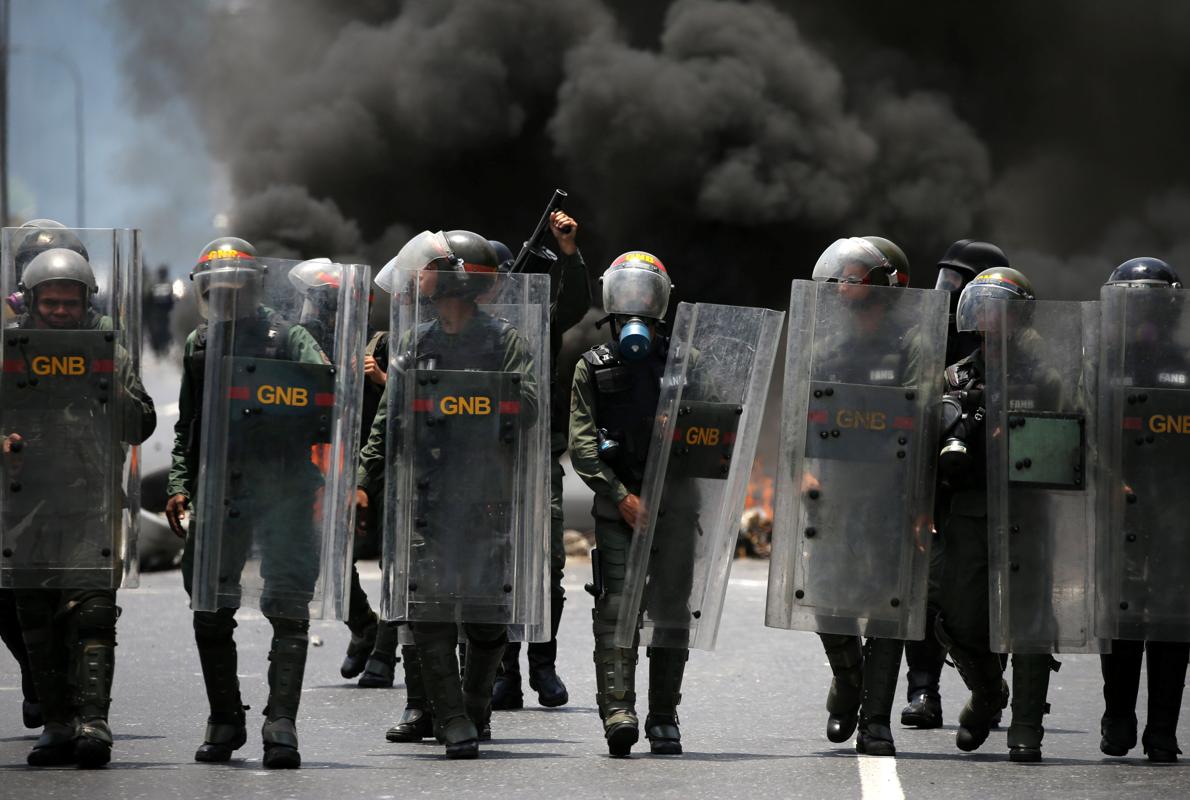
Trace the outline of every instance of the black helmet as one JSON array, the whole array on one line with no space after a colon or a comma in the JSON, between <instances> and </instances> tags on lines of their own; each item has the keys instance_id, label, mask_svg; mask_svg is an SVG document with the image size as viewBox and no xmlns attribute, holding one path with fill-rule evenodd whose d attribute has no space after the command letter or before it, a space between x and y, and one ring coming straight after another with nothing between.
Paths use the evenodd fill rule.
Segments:
<instances>
[{"instance_id":1,"label":"black helmet","mask_svg":"<svg viewBox=\"0 0 1190 800\"><path fill-rule=\"evenodd\" d=\"M1010 263L1002 249L992 243L962 238L951 245L938 263L938 274L935 288L950 292L956 296L975 276L986 270L1001 267L1009 267Z\"/></svg>"},{"instance_id":2,"label":"black helmet","mask_svg":"<svg viewBox=\"0 0 1190 800\"><path fill-rule=\"evenodd\" d=\"M497 240L489 240L489 243L495 251L500 262L499 267L501 272L508 272L515 260L515 256L509 248L504 243Z\"/></svg>"},{"instance_id":3,"label":"black helmet","mask_svg":"<svg viewBox=\"0 0 1190 800\"><path fill-rule=\"evenodd\" d=\"M199 310L205 319L226 320L246 316L254 312L259 299L266 267L257 260L254 246L245 240L235 237L220 237L210 242L202 249L189 277L196 285ZM217 297L209 297L216 292Z\"/></svg>"},{"instance_id":4,"label":"black helmet","mask_svg":"<svg viewBox=\"0 0 1190 800\"><path fill-rule=\"evenodd\" d=\"M89 253L77 235L65 227L62 223L49 219L35 219L22 224L21 229L29 229L15 247L14 263L17 275L23 275L25 267L39 254L48 250L59 248L73 251L89 261Z\"/></svg>"},{"instance_id":5,"label":"black helmet","mask_svg":"<svg viewBox=\"0 0 1190 800\"><path fill-rule=\"evenodd\" d=\"M1112 286L1163 288L1181 288L1180 280L1175 270L1163 260L1150 257L1137 257L1124 262L1113 270L1105 285Z\"/></svg>"},{"instance_id":6,"label":"black helmet","mask_svg":"<svg viewBox=\"0 0 1190 800\"><path fill-rule=\"evenodd\" d=\"M475 297L492 287L492 280L481 276L496 273L499 269L501 261L497 252L486 238L474 232L463 230L454 230L443 233L449 249L450 257L432 262L429 268L447 272L449 275L439 275L434 298L454 296Z\"/></svg>"}]
</instances>

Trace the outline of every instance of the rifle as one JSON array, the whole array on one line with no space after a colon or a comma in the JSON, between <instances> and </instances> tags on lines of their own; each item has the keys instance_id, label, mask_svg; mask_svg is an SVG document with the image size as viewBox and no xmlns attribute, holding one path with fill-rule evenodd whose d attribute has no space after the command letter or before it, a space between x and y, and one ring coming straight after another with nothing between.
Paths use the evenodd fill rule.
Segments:
<instances>
[{"instance_id":1,"label":"rifle","mask_svg":"<svg viewBox=\"0 0 1190 800\"><path fill-rule=\"evenodd\" d=\"M550 219L553 213L560 209L567 196L567 192L561 189L556 189L530 238L525 242L510 269L510 273L547 273L557 257L545 244L550 231Z\"/></svg>"}]
</instances>

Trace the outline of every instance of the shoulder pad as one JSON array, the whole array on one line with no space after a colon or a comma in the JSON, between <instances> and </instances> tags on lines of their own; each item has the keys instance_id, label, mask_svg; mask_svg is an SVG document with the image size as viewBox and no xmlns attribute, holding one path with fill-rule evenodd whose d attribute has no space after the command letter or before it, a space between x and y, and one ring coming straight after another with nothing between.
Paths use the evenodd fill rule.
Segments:
<instances>
[{"instance_id":1,"label":"shoulder pad","mask_svg":"<svg viewBox=\"0 0 1190 800\"><path fill-rule=\"evenodd\" d=\"M619 360L612 354L611 349L608 344L600 344L588 350L582 354L582 358L591 366L597 368L601 368L615 366L619 364Z\"/></svg>"}]
</instances>

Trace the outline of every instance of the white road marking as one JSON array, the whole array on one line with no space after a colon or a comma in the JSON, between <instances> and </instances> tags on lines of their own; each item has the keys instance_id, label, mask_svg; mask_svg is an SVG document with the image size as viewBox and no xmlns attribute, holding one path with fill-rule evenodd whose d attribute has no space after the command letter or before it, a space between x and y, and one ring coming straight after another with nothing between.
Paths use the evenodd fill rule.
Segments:
<instances>
[{"instance_id":1,"label":"white road marking","mask_svg":"<svg viewBox=\"0 0 1190 800\"><path fill-rule=\"evenodd\" d=\"M906 800L897 774L895 758L859 755L856 759L861 781L861 795L864 800Z\"/></svg>"}]
</instances>

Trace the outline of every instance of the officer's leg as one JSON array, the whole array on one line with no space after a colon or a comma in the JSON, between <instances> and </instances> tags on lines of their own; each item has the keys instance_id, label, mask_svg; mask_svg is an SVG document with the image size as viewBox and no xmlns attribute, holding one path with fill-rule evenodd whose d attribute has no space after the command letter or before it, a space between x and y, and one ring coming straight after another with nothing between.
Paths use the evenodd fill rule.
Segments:
<instances>
[{"instance_id":1,"label":"officer's leg","mask_svg":"<svg viewBox=\"0 0 1190 800\"><path fill-rule=\"evenodd\" d=\"M26 760L32 766L46 766L73 763L76 722L67 678L69 655L65 633L54 621L62 608L62 592L58 590L38 589L18 589L13 592L31 669L44 720L44 730Z\"/></svg>"},{"instance_id":2,"label":"officer's leg","mask_svg":"<svg viewBox=\"0 0 1190 800\"><path fill-rule=\"evenodd\" d=\"M908 641L904 642L907 667L908 689L907 693L908 705L901 711L901 722L903 726L925 729L939 728L943 724L942 709L939 687L941 672L945 659L945 650L935 636L935 612L927 610L925 637L922 641Z\"/></svg>"},{"instance_id":3,"label":"officer's leg","mask_svg":"<svg viewBox=\"0 0 1190 800\"><path fill-rule=\"evenodd\" d=\"M656 587L646 585L647 608L656 611L660 620L677 620L690 619L689 614L696 609L692 595L694 566L697 544L694 540L700 530L697 515L679 513L684 505L682 498L675 500L672 496L667 502L669 524L659 524L655 532L654 552L665 559L665 580ZM644 725L652 754L667 755L683 754L677 708L680 702L684 670L689 657L689 629L674 627L664 633L664 646L654 644L648 648L649 668L649 712Z\"/></svg>"},{"instance_id":4,"label":"officer's leg","mask_svg":"<svg viewBox=\"0 0 1190 800\"><path fill-rule=\"evenodd\" d=\"M505 648L498 676L493 686L492 705L493 710L515 710L523 708L524 702L522 686L522 678L519 662L521 647L521 642L509 642Z\"/></svg>"},{"instance_id":5,"label":"officer's leg","mask_svg":"<svg viewBox=\"0 0 1190 800\"><path fill-rule=\"evenodd\" d=\"M684 648L654 646L647 649L649 661L649 711L646 721L645 729L652 753L664 755L678 755L682 753L677 708L681 700L681 689L685 666L689 656L689 650Z\"/></svg>"},{"instance_id":6,"label":"officer's leg","mask_svg":"<svg viewBox=\"0 0 1190 800\"><path fill-rule=\"evenodd\" d=\"M403 645L401 649L406 691L406 706L398 723L386 732L386 739L391 742L417 742L434 734L434 721L424 687L420 655L415 645Z\"/></svg>"},{"instance_id":7,"label":"officer's leg","mask_svg":"<svg viewBox=\"0 0 1190 800\"><path fill-rule=\"evenodd\" d=\"M856 751L870 755L893 756L895 752L890 724L891 712L895 698L896 686L904 643L900 640L873 638L868 638L864 646L863 669L863 697L861 705L860 728L856 743Z\"/></svg>"},{"instance_id":8,"label":"officer's leg","mask_svg":"<svg viewBox=\"0 0 1190 800\"><path fill-rule=\"evenodd\" d=\"M508 640L506 627L499 625L485 625L471 623L464 625L467 644L467 660L463 678L463 698L467 714L477 728L479 740L491 739L490 725L492 689Z\"/></svg>"},{"instance_id":9,"label":"officer's leg","mask_svg":"<svg viewBox=\"0 0 1190 800\"><path fill-rule=\"evenodd\" d=\"M1058 662L1048 654L1012 654L1012 721L1008 731L1008 740L1010 760L1018 762L1035 762L1041 760L1041 745L1044 734L1043 719L1049 708L1047 699L1050 672L1058 669Z\"/></svg>"},{"instance_id":10,"label":"officer's leg","mask_svg":"<svg viewBox=\"0 0 1190 800\"><path fill-rule=\"evenodd\" d=\"M478 754L478 731L474 723L468 716L464 702L456 649L458 634L456 623L415 622L410 625L421 663L423 685L434 716L435 733L446 745L446 755L451 758L475 758Z\"/></svg>"},{"instance_id":11,"label":"officer's leg","mask_svg":"<svg viewBox=\"0 0 1190 800\"><path fill-rule=\"evenodd\" d=\"M632 532L622 520L596 516L595 529L602 579L602 594L596 598L593 611L594 659L596 669L597 701L610 754L625 757L639 738L639 723L635 708L635 674L638 656L637 647L621 648L615 643L615 632L623 595L626 564Z\"/></svg>"},{"instance_id":12,"label":"officer's leg","mask_svg":"<svg viewBox=\"0 0 1190 800\"><path fill-rule=\"evenodd\" d=\"M17 662L21 672L23 701L22 705L23 723L26 728L34 729L42 727L44 723L41 713L32 672L29 665L28 657L17 613L13 589L0 590L0 638L8 648Z\"/></svg>"},{"instance_id":13,"label":"officer's leg","mask_svg":"<svg viewBox=\"0 0 1190 800\"><path fill-rule=\"evenodd\" d=\"M266 718L262 728L264 751L263 763L266 768L299 768L301 763L296 726L308 649L309 620L268 616L273 629L268 672L269 696L264 712Z\"/></svg>"},{"instance_id":14,"label":"officer's leg","mask_svg":"<svg viewBox=\"0 0 1190 800\"><path fill-rule=\"evenodd\" d=\"M565 593L562 584L566 559L563 537L562 493L563 481L563 469L559 460L563 451L555 447L551 470L551 540L550 549L551 571L551 639L544 643L532 643L527 646L528 655L530 687L538 692L539 703L546 707L556 707L566 704L569 700L567 688L556 673L557 637L565 600Z\"/></svg>"},{"instance_id":15,"label":"officer's leg","mask_svg":"<svg viewBox=\"0 0 1190 800\"><path fill-rule=\"evenodd\" d=\"M1106 755L1123 756L1137 744L1137 720L1135 712L1145 642L1118 640L1112 642L1112 653L1100 655L1105 708L1101 721L1101 738L1100 749Z\"/></svg>"},{"instance_id":16,"label":"officer's leg","mask_svg":"<svg viewBox=\"0 0 1190 800\"><path fill-rule=\"evenodd\" d=\"M826 703L828 713L827 736L830 741L838 743L847 741L856 729L863 692L863 659L862 644L859 636L819 633L833 676Z\"/></svg>"},{"instance_id":17,"label":"officer's leg","mask_svg":"<svg viewBox=\"0 0 1190 800\"><path fill-rule=\"evenodd\" d=\"M233 608L222 608L214 612L193 611L193 629L210 710L203 743L195 753L195 760L201 762L223 762L230 759L233 751L243 746L246 740L245 707L242 703L237 673L238 657L234 636L235 623ZM194 547L193 525L185 543L182 562L183 585L189 595L192 591Z\"/></svg>"},{"instance_id":18,"label":"officer's leg","mask_svg":"<svg viewBox=\"0 0 1190 800\"><path fill-rule=\"evenodd\" d=\"M340 671L344 678L354 678L364 671L369 655L374 648L378 632L379 619L369 604L368 598L361 585L358 570L353 562L351 570L351 583L348 615L346 625L352 633Z\"/></svg>"},{"instance_id":19,"label":"officer's leg","mask_svg":"<svg viewBox=\"0 0 1190 800\"><path fill-rule=\"evenodd\" d=\"M397 623L380 621L372 651L368 656L363 675L360 676L359 685L364 688L387 688L392 686L395 676L395 665L399 659L396 655L399 628Z\"/></svg>"},{"instance_id":20,"label":"officer's leg","mask_svg":"<svg viewBox=\"0 0 1190 800\"><path fill-rule=\"evenodd\" d=\"M1148 694L1148 716L1142 740L1145 751L1151 761L1167 763L1177 761L1177 756L1180 752L1176 737L1176 731L1190 653L1190 643L1147 642Z\"/></svg>"},{"instance_id":21,"label":"officer's leg","mask_svg":"<svg viewBox=\"0 0 1190 800\"><path fill-rule=\"evenodd\" d=\"M75 752L79 765L85 768L95 768L107 764L111 757L112 737L108 724L114 668L116 639L116 621L119 615L115 590L88 590L65 592L67 606L71 608L68 616L71 644L71 678L74 705L78 713L79 723Z\"/></svg>"}]
</instances>

